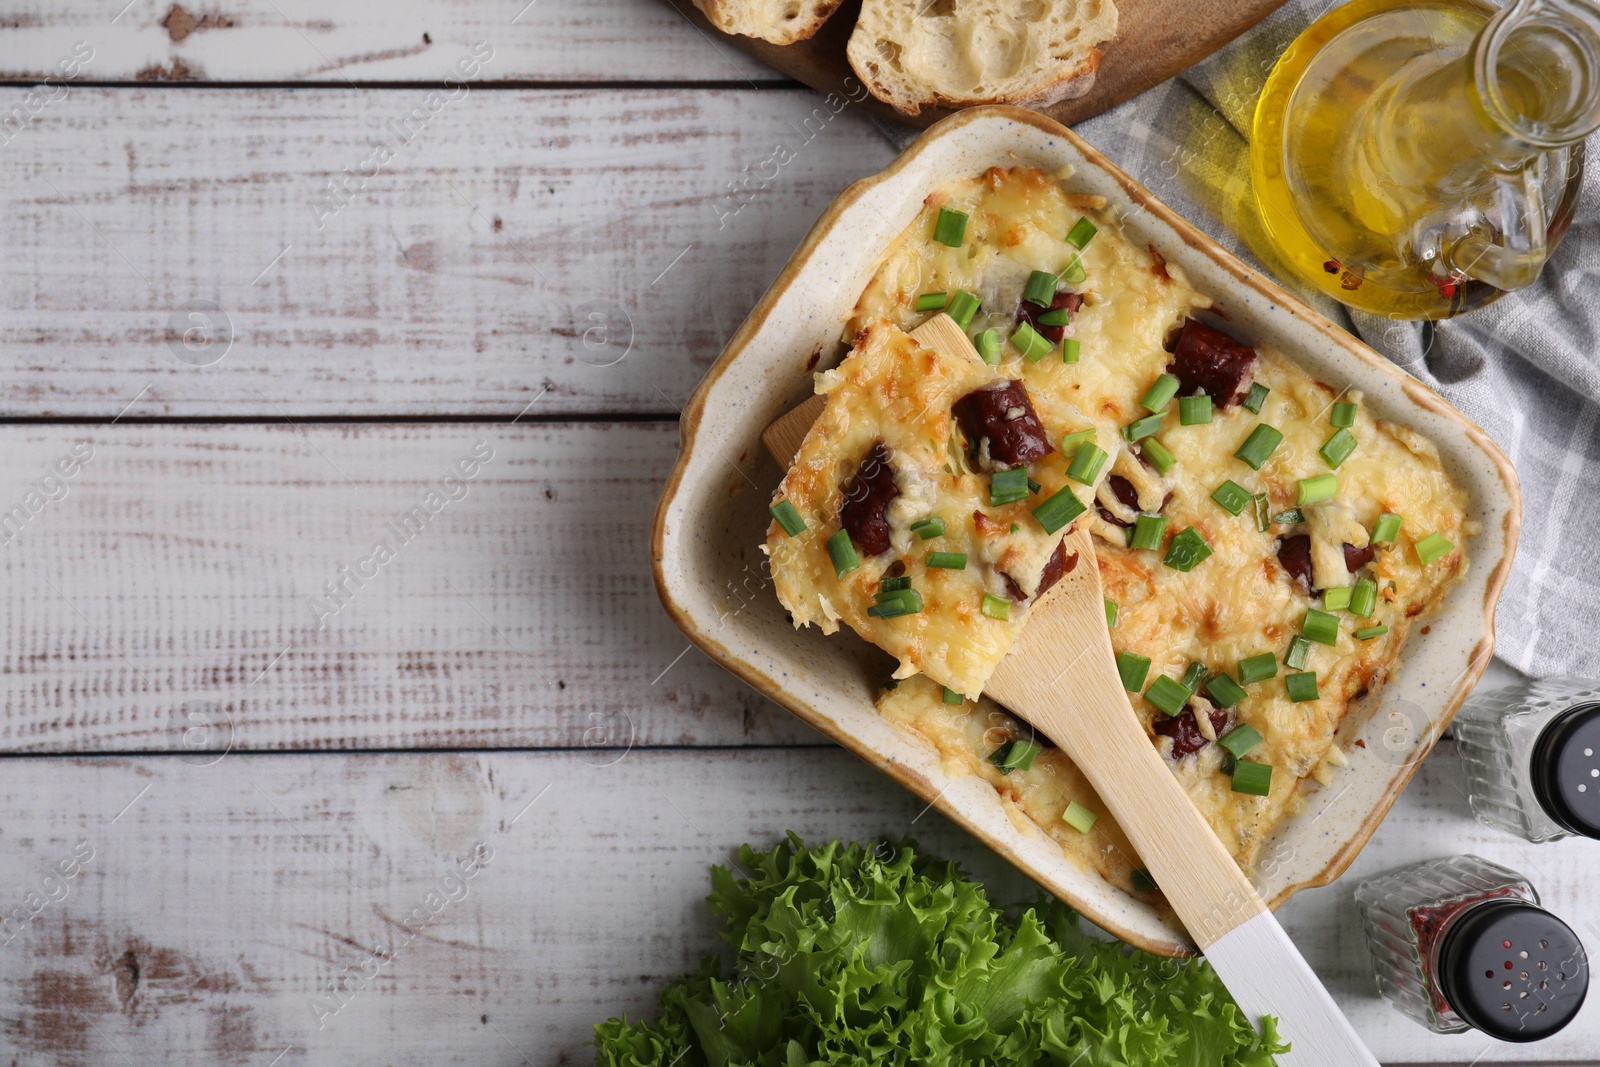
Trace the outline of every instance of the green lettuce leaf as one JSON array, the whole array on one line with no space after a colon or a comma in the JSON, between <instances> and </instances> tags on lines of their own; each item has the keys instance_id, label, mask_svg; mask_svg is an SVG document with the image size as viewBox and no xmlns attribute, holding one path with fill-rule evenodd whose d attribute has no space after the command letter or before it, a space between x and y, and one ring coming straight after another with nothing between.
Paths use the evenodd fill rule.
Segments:
<instances>
[{"instance_id":1,"label":"green lettuce leaf","mask_svg":"<svg viewBox=\"0 0 1600 1067\"><path fill-rule=\"evenodd\" d=\"M1045 1067L1273 1067L1275 1055L1288 1050L1268 1017L1257 1034L1204 960L1174 961L1090 937L1074 912L1052 899L1009 912L990 903L982 887L953 864L920 855L914 843L847 844L836 841L810 849L793 835L769 852L740 849L740 876L715 867L709 905L725 924L723 935L733 948L731 977L724 978L723 961L709 957L698 974L674 981L663 990L653 1022L612 1019L595 1027L597 1063L606 1067L809 1067L854 1065L968 1067L999 1063Z\"/></svg>"}]
</instances>

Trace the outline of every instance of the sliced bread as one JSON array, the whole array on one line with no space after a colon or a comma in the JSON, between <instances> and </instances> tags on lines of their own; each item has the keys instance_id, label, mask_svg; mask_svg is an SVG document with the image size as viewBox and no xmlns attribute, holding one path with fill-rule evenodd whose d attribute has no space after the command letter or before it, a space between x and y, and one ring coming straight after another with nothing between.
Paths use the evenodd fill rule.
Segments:
<instances>
[{"instance_id":1,"label":"sliced bread","mask_svg":"<svg viewBox=\"0 0 1600 1067\"><path fill-rule=\"evenodd\" d=\"M1115 37L1119 17L1113 0L865 0L846 51L851 65L871 93L907 115L917 115L923 107L1005 103L1042 107L1089 91L1101 57L1097 46Z\"/></svg>"},{"instance_id":2,"label":"sliced bread","mask_svg":"<svg viewBox=\"0 0 1600 1067\"><path fill-rule=\"evenodd\" d=\"M838 7L843 0L694 0L695 4L715 27L725 32L762 39L778 45L786 45L812 37Z\"/></svg>"}]
</instances>

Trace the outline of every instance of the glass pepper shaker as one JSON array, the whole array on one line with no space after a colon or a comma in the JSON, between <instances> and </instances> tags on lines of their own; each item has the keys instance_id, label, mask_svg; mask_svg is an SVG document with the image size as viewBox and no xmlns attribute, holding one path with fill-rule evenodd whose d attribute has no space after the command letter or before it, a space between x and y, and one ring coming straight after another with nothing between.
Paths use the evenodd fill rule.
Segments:
<instances>
[{"instance_id":1,"label":"glass pepper shaker","mask_svg":"<svg viewBox=\"0 0 1600 1067\"><path fill-rule=\"evenodd\" d=\"M1456 717L1454 728L1467 777L1469 801L1480 821L1537 843L1577 835L1600 839L1600 684L1576 679L1548 679L1471 696Z\"/></svg>"},{"instance_id":2,"label":"glass pepper shaker","mask_svg":"<svg viewBox=\"0 0 1600 1067\"><path fill-rule=\"evenodd\" d=\"M1573 930L1540 906L1537 892L1527 880L1515 872L1476 856L1464 855L1413 865L1361 883L1356 891L1380 992L1401 1011L1440 1034L1475 1029L1510 1043L1537 1040L1559 1031L1578 1013L1587 993L1588 971L1585 950Z\"/></svg>"}]
</instances>

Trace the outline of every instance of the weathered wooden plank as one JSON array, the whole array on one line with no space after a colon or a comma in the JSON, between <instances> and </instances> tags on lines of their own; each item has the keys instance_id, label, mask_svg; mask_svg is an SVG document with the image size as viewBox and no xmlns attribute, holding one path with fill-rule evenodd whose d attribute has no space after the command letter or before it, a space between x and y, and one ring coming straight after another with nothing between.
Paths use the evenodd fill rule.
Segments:
<instances>
[{"instance_id":1,"label":"weathered wooden plank","mask_svg":"<svg viewBox=\"0 0 1600 1067\"><path fill-rule=\"evenodd\" d=\"M662 984L718 948L705 906L708 867L745 840L767 845L792 828L811 840L907 835L991 878L997 900L1031 899L1032 891L977 844L863 764L835 749L633 753L611 766L595 766L578 753L238 756L205 768L174 759L12 759L1 763L0 910L19 909L0 959L0 1042L23 1063L77 1067L156 1062L175 1065L346 1063L359 1064L590 1063L589 1026L614 1013L645 1014ZM1537 881L1549 906L1595 935L1600 865L1582 842L1524 848L1473 823L1454 787L1455 755L1446 748L1430 759L1351 873L1333 887L1301 895L1282 912L1287 926L1385 1063L1589 1063L1600 1012L1594 1000L1564 1034L1529 1047L1429 1034L1376 998L1349 894L1359 877L1414 859L1467 849L1522 869ZM490 857L467 878L448 879L481 841ZM64 861L75 877L45 877Z\"/></svg>"},{"instance_id":2,"label":"weathered wooden plank","mask_svg":"<svg viewBox=\"0 0 1600 1067\"><path fill-rule=\"evenodd\" d=\"M0 198L0 240L11 252L0 264L0 415L114 416L136 399L129 415L515 415L537 399L540 412L674 412L827 203L852 180L882 168L893 152L862 116L828 111L810 90L469 91L430 116L427 90L275 90L76 89L19 129L4 147L8 179Z\"/></svg>"},{"instance_id":3,"label":"weathered wooden plank","mask_svg":"<svg viewBox=\"0 0 1600 1067\"><path fill-rule=\"evenodd\" d=\"M677 427L669 423L602 424L0 426L0 586L6 590L0 684L0 748L12 751L181 751L184 745L251 749L389 747L693 745L820 742L820 738L690 647L662 611L649 574L648 528L657 494L677 448ZM735 613L762 590L731 574L725 596Z\"/></svg>"},{"instance_id":4,"label":"weathered wooden plank","mask_svg":"<svg viewBox=\"0 0 1600 1067\"><path fill-rule=\"evenodd\" d=\"M83 76L98 80L379 82L440 80L474 43L488 41L496 52L486 78L498 81L585 81L718 80L772 82L784 77L723 41L716 41L657 0L505 0L501 4L462 0L390 0L384 3L313 4L310 0L225 0L175 3L170 0L9 0L0 6L0 71L6 79L40 78L57 73L56 60L84 40L95 50Z\"/></svg>"}]
</instances>

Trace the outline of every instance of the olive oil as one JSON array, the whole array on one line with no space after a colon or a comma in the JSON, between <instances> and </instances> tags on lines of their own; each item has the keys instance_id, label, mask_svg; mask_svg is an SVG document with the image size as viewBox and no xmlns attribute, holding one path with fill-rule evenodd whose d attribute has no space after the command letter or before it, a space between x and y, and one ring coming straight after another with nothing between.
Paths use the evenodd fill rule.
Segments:
<instances>
[{"instance_id":1,"label":"olive oil","mask_svg":"<svg viewBox=\"0 0 1600 1067\"><path fill-rule=\"evenodd\" d=\"M1438 318L1470 310L1532 282L1572 214L1582 163L1581 132L1572 144L1554 142L1551 135L1571 136L1576 111L1599 108L1592 70L1583 78L1587 32L1600 44L1600 20L1527 17L1513 25L1479 0L1353 0L1314 23L1280 58L1258 101L1252 137L1252 183L1264 227L1283 259L1306 281L1350 306L1397 318ZM1535 0L1523 0L1517 8L1538 8Z\"/></svg>"}]
</instances>

